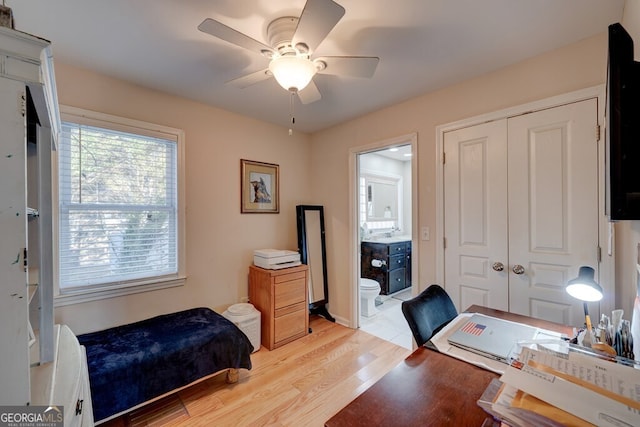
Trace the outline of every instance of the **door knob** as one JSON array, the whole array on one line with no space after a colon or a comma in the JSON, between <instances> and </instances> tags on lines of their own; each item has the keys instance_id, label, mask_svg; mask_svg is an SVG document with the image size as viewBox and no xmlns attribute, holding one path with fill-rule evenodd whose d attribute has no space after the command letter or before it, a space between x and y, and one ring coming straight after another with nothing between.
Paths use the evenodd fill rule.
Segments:
<instances>
[{"instance_id":1,"label":"door knob","mask_svg":"<svg viewBox=\"0 0 640 427\"><path fill-rule=\"evenodd\" d=\"M524 273L525 271L524 267L521 265L516 264L516 265L513 266L512 270L515 274L520 275Z\"/></svg>"},{"instance_id":2,"label":"door knob","mask_svg":"<svg viewBox=\"0 0 640 427\"><path fill-rule=\"evenodd\" d=\"M504 264L500 262L494 262L492 265L493 270L498 271L503 271L504 269Z\"/></svg>"}]
</instances>

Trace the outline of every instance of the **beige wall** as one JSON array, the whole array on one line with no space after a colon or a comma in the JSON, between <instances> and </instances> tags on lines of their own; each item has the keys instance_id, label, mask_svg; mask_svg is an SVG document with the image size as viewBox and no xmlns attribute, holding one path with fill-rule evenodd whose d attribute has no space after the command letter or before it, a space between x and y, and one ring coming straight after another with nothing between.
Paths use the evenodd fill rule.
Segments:
<instances>
[{"instance_id":1,"label":"beige wall","mask_svg":"<svg viewBox=\"0 0 640 427\"><path fill-rule=\"evenodd\" d=\"M327 231L330 312L339 319L349 320L352 302L350 260L348 172L349 149L414 132L418 134L418 161L419 227L428 226L432 231L436 230L436 126L474 116L604 83L606 72L606 33L597 36L477 78L415 98L322 132L312 135L312 172L311 181L319 203L325 205L325 219ZM430 241L419 241L418 273L414 273L414 284L419 284L421 289L434 282L436 273L436 241L433 237Z\"/></svg>"},{"instance_id":2,"label":"beige wall","mask_svg":"<svg viewBox=\"0 0 640 427\"><path fill-rule=\"evenodd\" d=\"M288 129L268 124L204 105L134 86L82 70L56 63L56 77L60 103L183 129L186 135L186 193L187 279L186 286L56 308L56 322L68 324L75 333L82 333L194 306L222 307L240 301L248 296L247 276L254 249L266 248L297 249L295 205L314 202L309 197L309 175L310 159L309 136L300 132L288 137ZM240 158L280 164L280 214L240 214Z\"/></svg>"},{"instance_id":3,"label":"beige wall","mask_svg":"<svg viewBox=\"0 0 640 427\"><path fill-rule=\"evenodd\" d=\"M606 35L599 35L442 90L417 97L310 136L298 133L287 137L287 129L267 124L218 109L152 91L60 64L56 65L59 98L62 104L86 108L183 129L186 135L187 239L187 284L183 287L57 308L55 321L69 324L76 334L197 305L219 308L239 301L247 295L246 275L253 249L271 247L295 249L297 245L294 206L301 203L324 205L327 246L330 312L341 320L349 320L352 294L350 280L349 149L416 132L418 136L418 224L436 231L436 126L604 83L606 71ZM239 210L239 162L241 158L277 163L281 169L281 213L277 215L240 215ZM629 295L635 295L635 245L640 239L639 221L616 224L618 306L630 311ZM435 241L419 241L418 272L414 272L415 282L422 288L435 281ZM628 0L624 18L635 14L623 23L638 41L640 0Z\"/></svg>"}]
</instances>

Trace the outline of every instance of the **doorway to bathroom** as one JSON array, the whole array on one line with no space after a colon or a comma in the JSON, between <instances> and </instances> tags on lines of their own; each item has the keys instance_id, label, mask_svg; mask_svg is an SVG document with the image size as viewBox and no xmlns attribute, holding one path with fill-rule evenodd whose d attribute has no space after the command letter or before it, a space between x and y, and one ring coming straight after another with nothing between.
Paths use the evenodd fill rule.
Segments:
<instances>
[{"instance_id":1,"label":"doorway to bathroom","mask_svg":"<svg viewBox=\"0 0 640 427\"><path fill-rule=\"evenodd\" d=\"M413 258L416 253L413 243L415 193L414 189L416 153L415 135L394 140L356 153L357 204L358 246L358 279L357 287L358 325L361 330L406 348L412 349L412 335L401 311L401 301L411 298L414 286L417 282L417 272L413 267L416 263Z\"/></svg>"}]
</instances>

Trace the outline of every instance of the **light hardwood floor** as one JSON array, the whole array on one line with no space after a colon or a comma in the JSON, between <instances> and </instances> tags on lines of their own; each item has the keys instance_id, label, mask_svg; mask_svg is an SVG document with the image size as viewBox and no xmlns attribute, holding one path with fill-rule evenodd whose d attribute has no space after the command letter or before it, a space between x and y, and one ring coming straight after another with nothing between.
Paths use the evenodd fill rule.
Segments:
<instances>
[{"instance_id":1,"label":"light hardwood floor","mask_svg":"<svg viewBox=\"0 0 640 427\"><path fill-rule=\"evenodd\" d=\"M252 355L252 371L241 370L238 383L230 385L225 383L224 375L216 376L102 425L106 427L149 426L323 426L324 422L370 386L410 354L410 350L388 342L362 331L350 329L313 315L310 320L311 334L272 351L263 348Z\"/></svg>"}]
</instances>

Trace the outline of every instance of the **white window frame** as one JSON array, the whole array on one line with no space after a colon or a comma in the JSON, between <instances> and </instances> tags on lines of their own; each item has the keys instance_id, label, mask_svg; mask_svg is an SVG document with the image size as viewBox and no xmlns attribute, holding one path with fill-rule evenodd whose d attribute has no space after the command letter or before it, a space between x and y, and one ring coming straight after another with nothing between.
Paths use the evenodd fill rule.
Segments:
<instances>
[{"instance_id":1,"label":"white window frame","mask_svg":"<svg viewBox=\"0 0 640 427\"><path fill-rule=\"evenodd\" d=\"M62 121L90 125L118 131L151 136L156 136L177 140L177 177L178 205L177 237L178 249L178 269L177 274L170 277L165 277L113 283L74 290L66 290L62 294L60 289L58 263L59 259L58 247L59 225L59 219L58 154L54 152L52 158L52 188L54 239L53 243L54 281L55 290L54 295L55 306L62 306L172 287L184 285L186 277L186 239L185 216L185 176L184 157L185 136L182 130L161 125L116 116L79 108L61 105L60 109Z\"/></svg>"}]
</instances>

